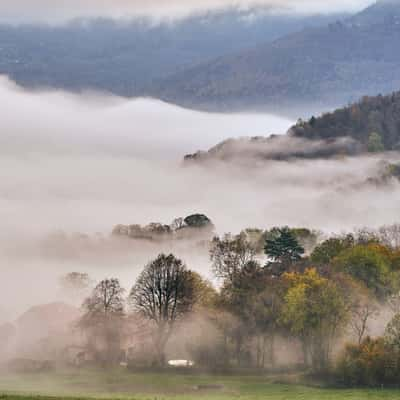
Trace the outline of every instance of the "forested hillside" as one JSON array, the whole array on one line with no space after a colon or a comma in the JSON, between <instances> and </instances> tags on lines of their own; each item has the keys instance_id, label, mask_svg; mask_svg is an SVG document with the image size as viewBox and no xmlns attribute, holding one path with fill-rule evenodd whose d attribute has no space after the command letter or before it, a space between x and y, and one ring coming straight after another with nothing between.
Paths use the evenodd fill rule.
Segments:
<instances>
[{"instance_id":1,"label":"forested hillside","mask_svg":"<svg viewBox=\"0 0 400 400\"><path fill-rule=\"evenodd\" d=\"M236 52L266 41L270 41L308 26L319 26L341 17L337 15L324 16L320 15L307 16L275 15L262 10L250 10L244 11L224 10L190 17L181 20L155 22L146 18L121 21L103 19L93 20L78 20L62 26L28 25L14 26L0 25L0 74L7 74L18 83L30 87L53 87L71 90L90 89L105 91L124 96L134 96L148 93L147 89L153 80L164 78L179 71L192 66L232 52Z\"/></svg>"},{"instance_id":2,"label":"forested hillside","mask_svg":"<svg viewBox=\"0 0 400 400\"><path fill-rule=\"evenodd\" d=\"M166 100L192 107L211 109L219 108L227 110L245 108L275 109L279 111L293 112L293 107L297 107L301 104L318 110L341 105L354 101L364 95L375 95L379 93L389 93L400 88L400 54L398 50L400 41L400 2L396 0L379 2L356 16L319 28L310 28L277 40L272 43L266 43L236 54L222 57L186 70L163 81L153 89L153 94Z\"/></svg>"},{"instance_id":3,"label":"forested hillside","mask_svg":"<svg viewBox=\"0 0 400 400\"><path fill-rule=\"evenodd\" d=\"M330 113L326 113L317 118L313 116L307 121L299 119L296 125L290 128L287 135L273 135L269 137L250 137L226 140L218 144L207 151L201 151L185 156L185 161L189 162L198 161L219 160L228 161L240 159L264 160L268 159L281 160L296 158L327 158L337 156L352 156L364 153L377 153L387 151L400 150L400 92L395 92L388 96L363 97L360 101ZM389 176L398 176L398 166L389 169L385 168L381 178Z\"/></svg>"},{"instance_id":4,"label":"forested hillside","mask_svg":"<svg viewBox=\"0 0 400 400\"><path fill-rule=\"evenodd\" d=\"M19 84L30 87L52 87L72 90L91 89L109 92L124 96L149 96L192 108L227 111L247 109L271 110L296 116L300 109L317 111L353 102L362 96L389 93L400 88L400 54L397 49L400 38L400 0L381 0L355 16L339 14L304 16L276 15L264 10L252 9L244 11L230 10L194 16L171 23L138 19L121 22L109 20L81 20L62 26L0 26L0 74L7 74Z\"/></svg>"},{"instance_id":5,"label":"forested hillside","mask_svg":"<svg viewBox=\"0 0 400 400\"><path fill-rule=\"evenodd\" d=\"M373 152L387 150L400 150L400 91L387 96L365 97L358 102L330 113L325 114L318 118L312 117L308 122L300 121L288 132L294 136L315 140L326 139L333 139L345 136L350 137L360 142L368 150Z\"/></svg>"}]
</instances>

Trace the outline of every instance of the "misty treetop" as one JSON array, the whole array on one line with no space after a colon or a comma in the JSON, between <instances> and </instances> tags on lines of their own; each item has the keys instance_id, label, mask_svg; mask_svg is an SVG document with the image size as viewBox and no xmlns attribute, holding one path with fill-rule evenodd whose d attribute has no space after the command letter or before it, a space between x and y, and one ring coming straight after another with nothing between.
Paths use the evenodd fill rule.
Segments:
<instances>
[{"instance_id":1,"label":"misty treetop","mask_svg":"<svg viewBox=\"0 0 400 400\"><path fill-rule=\"evenodd\" d=\"M193 238L198 239L202 238L207 239L213 234L214 226L211 220L206 215L197 213L183 218L175 218L170 225L159 223L151 223L145 226L142 226L138 224L124 225L116 225L113 229L112 233L114 236L125 237L133 239L148 240L164 240L187 239Z\"/></svg>"},{"instance_id":2,"label":"misty treetop","mask_svg":"<svg viewBox=\"0 0 400 400\"><path fill-rule=\"evenodd\" d=\"M82 318L81 323L83 325L87 325L92 326L96 324L101 324L113 321L113 323L120 317L124 315L125 309L125 301L124 294L125 290L122 288L118 279L113 278L111 279L105 279L98 283L92 292L90 296L86 298L82 306L85 313Z\"/></svg>"},{"instance_id":3,"label":"misty treetop","mask_svg":"<svg viewBox=\"0 0 400 400\"><path fill-rule=\"evenodd\" d=\"M305 251L298 241L295 231L291 230L288 226L283 228L278 228L271 231L269 235L270 237L266 239L264 250L266 255L271 259L273 263L279 263L284 267L292 263L300 260Z\"/></svg>"}]
</instances>

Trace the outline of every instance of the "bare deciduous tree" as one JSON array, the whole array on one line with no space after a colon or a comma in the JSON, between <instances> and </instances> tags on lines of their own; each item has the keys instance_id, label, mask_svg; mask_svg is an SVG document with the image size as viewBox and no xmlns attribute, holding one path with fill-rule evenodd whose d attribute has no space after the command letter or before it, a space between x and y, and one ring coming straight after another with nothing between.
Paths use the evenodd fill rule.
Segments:
<instances>
[{"instance_id":1,"label":"bare deciduous tree","mask_svg":"<svg viewBox=\"0 0 400 400\"><path fill-rule=\"evenodd\" d=\"M183 218L179 217L180 218L175 218L172 222L170 226L173 231L176 231L185 227L185 223Z\"/></svg>"},{"instance_id":2,"label":"bare deciduous tree","mask_svg":"<svg viewBox=\"0 0 400 400\"><path fill-rule=\"evenodd\" d=\"M368 333L369 330L368 325L370 319L376 317L378 314L378 309L376 305L372 303L368 302L363 302L358 304L353 308L352 313L352 317L350 320L350 327L353 332L356 336L359 345L361 344L364 338Z\"/></svg>"},{"instance_id":3,"label":"bare deciduous tree","mask_svg":"<svg viewBox=\"0 0 400 400\"><path fill-rule=\"evenodd\" d=\"M195 281L193 273L185 267L182 261L178 259L172 254L168 255L160 254L155 260L147 264L130 293L129 299L134 309L140 313L146 318L155 323L154 344L156 349L159 365L165 364L165 348L173 329L175 322L192 309L196 299L195 288Z\"/></svg>"},{"instance_id":4,"label":"bare deciduous tree","mask_svg":"<svg viewBox=\"0 0 400 400\"><path fill-rule=\"evenodd\" d=\"M122 326L122 321L124 314L124 290L121 286L119 280L114 279L106 279L100 282L94 289L91 295L83 302L83 308L85 312L80 322L80 326L87 331L89 340L89 346L101 356L101 360L108 363L112 363L117 362L120 355L121 336L123 331Z\"/></svg>"},{"instance_id":5,"label":"bare deciduous tree","mask_svg":"<svg viewBox=\"0 0 400 400\"><path fill-rule=\"evenodd\" d=\"M245 233L236 236L226 235L223 238L215 237L211 243L210 256L212 263L212 267L215 274L218 278L222 278L231 282L235 281L235 276L250 262L255 261L256 251L247 238Z\"/></svg>"},{"instance_id":6,"label":"bare deciduous tree","mask_svg":"<svg viewBox=\"0 0 400 400\"><path fill-rule=\"evenodd\" d=\"M92 295L85 300L83 305L86 310L88 315L97 316L122 315L124 311L124 289L122 288L118 279L113 278L111 279L106 279L100 282L95 288L92 293Z\"/></svg>"}]
</instances>

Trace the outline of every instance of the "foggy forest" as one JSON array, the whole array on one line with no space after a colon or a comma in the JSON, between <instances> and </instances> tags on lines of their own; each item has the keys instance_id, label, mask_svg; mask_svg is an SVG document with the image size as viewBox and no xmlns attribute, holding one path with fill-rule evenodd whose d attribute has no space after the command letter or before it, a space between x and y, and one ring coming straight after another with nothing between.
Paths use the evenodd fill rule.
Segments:
<instances>
[{"instance_id":1,"label":"foggy forest","mask_svg":"<svg viewBox=\"0 0 400 400\"><path fill-rule=\"evenodd\" d=\"M400 42L400 4L399 0L317 2L284 0L98 1L4 0L0 5L0 283L0 395L4 400L119 399L311 399L397 399L400 394L400 62L396 50Z\"/></svg>"}]
</instances>

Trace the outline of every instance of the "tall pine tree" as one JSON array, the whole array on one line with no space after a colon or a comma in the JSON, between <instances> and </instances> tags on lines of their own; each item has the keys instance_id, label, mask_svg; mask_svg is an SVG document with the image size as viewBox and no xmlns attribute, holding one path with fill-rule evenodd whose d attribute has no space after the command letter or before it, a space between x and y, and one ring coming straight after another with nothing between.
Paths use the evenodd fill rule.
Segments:
<instances>
[{"instance_id":1,"label":"tall pine tree","mask_svg":"<svg viewBox=\"0 0 400 400\"><path fill-rule=\"evenodd\" d=\"M266 239L264 249L265 253L273 263L280 264L282 271L291 265L291 264L300 260L305 251L303 247L299 243L293 231L288 227L275 229L276 233L273 237Z\"/></svg>"}]
</instances>

